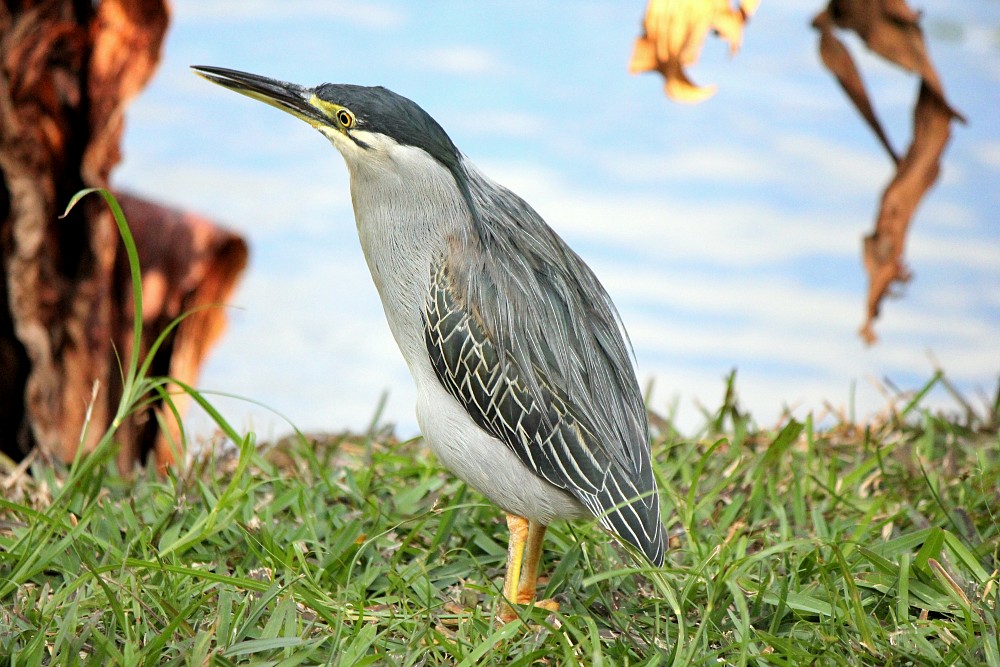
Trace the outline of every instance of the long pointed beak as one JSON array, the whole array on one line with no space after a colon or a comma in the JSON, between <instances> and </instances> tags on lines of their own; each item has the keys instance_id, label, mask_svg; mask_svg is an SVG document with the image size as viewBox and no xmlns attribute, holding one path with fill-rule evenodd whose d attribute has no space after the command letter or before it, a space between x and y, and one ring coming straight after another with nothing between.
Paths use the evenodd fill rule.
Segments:
<instances>
[{"instance_id":1,"label":"long pointed beak","mask_svg":"<svg viewBox=\"0 0 1000 667\"><path fill-rule=\"evenodd\" d=\"M206 66L191 66L195 73L209 81L287 112L305 121L315 127L322 125L329 125L329 119L309 101L313 96L313 90L301 86L253 74L225 68Z\"/></svg>"}]
</instances>

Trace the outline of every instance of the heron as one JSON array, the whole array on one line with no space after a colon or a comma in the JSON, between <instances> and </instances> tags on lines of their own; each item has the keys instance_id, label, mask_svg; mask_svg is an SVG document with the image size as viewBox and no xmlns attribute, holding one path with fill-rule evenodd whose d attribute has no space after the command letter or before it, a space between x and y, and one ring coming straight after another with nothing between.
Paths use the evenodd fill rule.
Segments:
<instances>
[{"instance_id":1,"label":"heron","mask_svg":"<svg viewBox=\"0 0 1000 667\"><path fill-rule=\"evenodd\" d=\"M351 196L360 243L389 326L416 386L416 419L426 443L445 467L504 511L510 535L498 620L508 622L520 617L514 606L534 603L544 534L554 520L595 519L632 551L658 568L663 563L666 543L650 451L647 415L633 366L633 356L618 311L592 270L521 197L490 179L459 150L442 127L417 103L384 87L325 83L312 88L222 67L197 66L192 69L207 80L287 112L318 130L341 154L349 171ZM539 601L536 606L558 608L552 601Z\"/></svg>"}]
</instances>

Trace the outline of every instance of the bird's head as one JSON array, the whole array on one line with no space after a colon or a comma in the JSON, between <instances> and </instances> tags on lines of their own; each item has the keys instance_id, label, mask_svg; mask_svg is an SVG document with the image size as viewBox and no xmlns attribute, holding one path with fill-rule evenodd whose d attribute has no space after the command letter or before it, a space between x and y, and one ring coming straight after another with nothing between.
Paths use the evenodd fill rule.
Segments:
<instances>
[{"instance_id":1,"label":"bird's head","mask_svg":"<svg viewBox=\"0 0 1000 667\"><path fill-rule=\"evenodd\" d=\"M344 157L350 168L363 167L392 160L393 151L401 148L419 148L454 174L460 161L458 150L440 125L416 103L386 88L327 83L312 87L305 87L257 75L219 67L195 66L194 71L207 80L285 111L306 122L326 136Z\"/></svg>"}]
</instances>

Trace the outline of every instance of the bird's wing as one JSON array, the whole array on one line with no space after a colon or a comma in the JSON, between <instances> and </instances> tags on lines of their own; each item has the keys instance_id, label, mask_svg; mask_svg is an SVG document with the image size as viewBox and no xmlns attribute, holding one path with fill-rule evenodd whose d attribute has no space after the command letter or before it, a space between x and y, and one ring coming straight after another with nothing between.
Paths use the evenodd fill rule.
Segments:
<instances>
[{"instance_id":1,"label":"bird's wing","mask_svg":"<svg viewBox=\"0 0 1000 667\"><path fill-rule=\"evenodd\" d=\"M425 341L436 375L449 392L464 406L477 424L509 447L536 474L580 500L608 528L644 552L653 563L662 563L664 545L658 500L649 457L646 416L627 347L608 296L589 269L521 199L488 182L485 191L473 191L481 210L499 212L502 218L480 220L478 237L452 241L451 249L432 270L431 285L424 311ZM472 252L460 250L462 243L479 244ZM489 203L483 197L502 197L505 201Z\"/></svg>"},{"instance_id":2,"label":"bird's wing","mask_svg":"<svg viewBox=\"0 0 1000 667\"><path fill-rule=\"evenodd\" d=\"M589 443L594 438L585 421L579 418L558 389L542 383L538 399L529 391L516 366L499 351L476 319L458 299L445 265L442 261L434 271L431 290L425 311L425 329L426 343L437 376L451 394L459 400L479 426L505 443L528 467L559 488L595 495L602 489L610 461L607 453Z\"/></svg>"}]
</instances>

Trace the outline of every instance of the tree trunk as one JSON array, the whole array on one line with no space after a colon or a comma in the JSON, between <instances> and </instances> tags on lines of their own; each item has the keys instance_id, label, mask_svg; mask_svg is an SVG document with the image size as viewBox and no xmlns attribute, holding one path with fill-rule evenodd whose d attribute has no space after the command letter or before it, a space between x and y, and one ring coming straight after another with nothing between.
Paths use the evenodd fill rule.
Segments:
<instances>
[{"instance_id":1,"label":"tree trunk","mask_svg":"<svg viewBox=\"0 0 1000 667\"><path fill-rule=\"evenodd\" d=\"M65 219L58 218L73 194L83 187L108 187L109 174L119 160L124 108L148 81L156 65L169 18L166 0L7 0L0 7L0 337L0 449L17 460L36 447L46 458L71 461L79 448L91 449L106 429L120 396L118 357L132 319L127 272L116 271L120 241L113 221L99 198L87 198ZM128 470L157 437L140 428L126 428L119 432L121 469ZM246 247L237 239L243 260L231 263L230 289L245 261ZM183 250L146 246L140 252L148 258ZM132 225L155 224L155 215L149 221L131 220ZM190 286L180 291L188 294L198 291ZM90 409L85 438L81 435Z\"/></svg>"}]
</instances>

